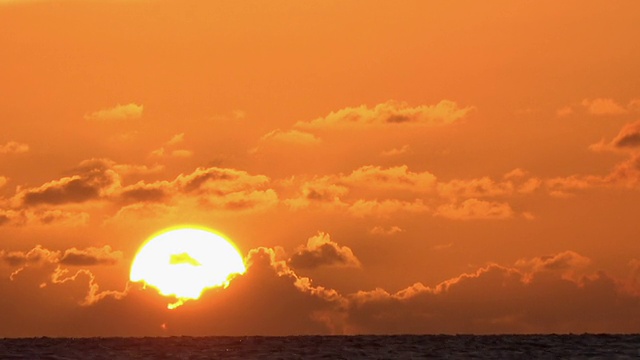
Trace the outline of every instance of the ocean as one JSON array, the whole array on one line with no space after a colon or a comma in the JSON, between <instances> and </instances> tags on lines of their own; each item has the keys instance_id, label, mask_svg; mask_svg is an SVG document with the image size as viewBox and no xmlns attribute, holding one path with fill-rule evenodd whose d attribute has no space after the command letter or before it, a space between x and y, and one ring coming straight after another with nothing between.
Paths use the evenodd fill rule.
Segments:
<instances>
[{"instance_id":1,"label":"ocean","mask_svg":"<svg viewBox=\"0 0 640 360\"><path fill-rule=\"evenodd\" d=\"M49 359L53 360L70 359L283 359L485 359L640 359L640 335L585 334L581 335L455 335L329 336L295 336L273 337L254 336L242 337L156 337L134 338L32 338L0 339L0 359Z\"/></svg>"}]
</instances>

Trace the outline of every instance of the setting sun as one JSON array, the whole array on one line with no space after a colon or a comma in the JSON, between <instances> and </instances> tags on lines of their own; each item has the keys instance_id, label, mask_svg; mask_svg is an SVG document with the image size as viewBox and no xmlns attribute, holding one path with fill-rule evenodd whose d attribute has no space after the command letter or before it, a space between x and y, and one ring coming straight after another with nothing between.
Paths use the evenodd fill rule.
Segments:
<instances>
[{"instance_id":1,"label":"setting sun","mask_svg":"<svg viewBox=\"0 0 640 360\"><path fill-rule=\"evenodd\" d=\"M129 279L134 282L141 282L155 288L163 295L177 298L177 302L169 304L168 308L173 309L183 304L187 300L199 298L205 289L228 285L231 277L245 272L244 260L236 248L226 239L221 236L206 230L189 228L183 228L167 231L153 237L143 245L133 260Z\"/></svg>"}]
</instances>

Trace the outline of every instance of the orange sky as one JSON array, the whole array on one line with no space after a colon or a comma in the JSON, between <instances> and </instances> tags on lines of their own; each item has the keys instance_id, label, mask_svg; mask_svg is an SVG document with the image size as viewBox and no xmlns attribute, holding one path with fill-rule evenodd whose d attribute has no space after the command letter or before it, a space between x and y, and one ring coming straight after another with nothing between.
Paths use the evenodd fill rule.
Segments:
<instances>
[{"instance_id":1,"label":"orange sky","mask_svg":"<svg viewBox=\"0 0 640 360\"><path fill-rule=\"evenodd\" d=\"M189 335L244 335L259 334L640 332L640 67L640 4L636 1L400 1L274 1L0 0L0 336ZM214 228L234 241L250 267L226 289L208 291L203 298L170 311L157 293L127 284L129 268L138 247L154 232L184 223Z\"/></svg>"}]
</instances>

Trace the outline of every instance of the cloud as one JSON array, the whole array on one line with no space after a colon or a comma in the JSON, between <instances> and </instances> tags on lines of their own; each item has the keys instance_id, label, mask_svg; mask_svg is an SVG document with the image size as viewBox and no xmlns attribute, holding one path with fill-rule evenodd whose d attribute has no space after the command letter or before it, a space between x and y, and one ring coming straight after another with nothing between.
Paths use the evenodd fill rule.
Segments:
<instances>
[{"instance_id":1,"label":"cloud","mask_svg":"<svg viewBox=\"0 0 640 360\"><path fill-rule=\"evenodd\" d=\"M411 107L405 102L389 101L377 105L372 108L362 105L358 107L350 107L331 113L324 117L318 118L309 122L297 122L294 127L309 129L338 128L361 128L375 126L402 126L406 125L439 126L453 123L465 117L473 108L469 107L461 108L453 101L443 100L435 105L424 105Z\"/></svg>"},{"instance_id":2,"label":"cloud","mask_svg":"<svg viewBox=\"0 0 640 360\"><path fill-rule=\"evenodd\" d=\"M577 114L586 114L594 116L611 116L624 115L636 112L640 112L640 99L633 99L625 106L621 105L618 101L610 98L596 98L592 99L583 99L580 103L576 103L562 107L555 112L558 117L565 117Z\"/></svg>"},{"instance_id":3,"label":"cloud","mask_svg":"<svg viewBox=\"0 0 640 360\"><path fill-rule=\"evenodd\" d=\"M590 145L590 149L595 151L610 150L616 150L635 151L640 149L640 120L624 125L617 135L608 143L603 140L597 143Z\"/></svg>"},{"instance_id":4,"label":"cloud","mask_svg":"<svg viewBox=\"0 0 640 360\"><path fill-rule=\"evenodd\" d=\"M430 209L421 199L417 199L411 202L407 201L402 201L394 199L378 200L365 200L361 199L356 201L351 205L349 206L348 210L352 215L360 217L367 216L379 216L384 217L397 212L407 212L420 213L429 211Z\"/></svg>"},{"instance_id":5,"label":"cloud","mask_svg":"<svg viewBox=\"0 0 640 360\"><path fill-rule=\"evenodd\" d=\"M14 267L22 267L32 265L36 265L48 262L53 263L57 262L60 255L60 252L47 249L37 244L34 248L28 251L12 251L0 250L0 259L7 265Z\"/></svg>"},{"instance_id":6,"label":"cloud","mask_svg":"<svg viewBox=\"0 0 640 360\"><path fill-rule=\"evenodd\" d=\"M298 197L291 199L286 199L285 203L293 209L298 209L305 208L312 205L328 206L333 207L342 207L346 205L341 201L341 197L345 196L350 190L345 186L337 183L330 177L322 177L306 181L301 187L301 193Z\"/></svg>"},{"instance_id":7,"label":"cloud","mask_svg":"<svg viewBox=\"0 0 640 360\"><path fill-rule=\"evenodd\" d=\"M38 245L28 251L14 251L8 252L4 250L0 250L0 259L8 265L14 267L21 267L39 265L46 263L59 265L74 266L114 265L124 258L122 251L114 251L110 246L106 245L100 248L94 247L89 247L84 249L70 248L63 251L56 251L47 249L40 245Z\"/></svg>"},{"instance_id":8,"label":"cloud","mask_svg":"<svg viewBox=\"0 0 640 360\"><path fill-rule=\"evenodd\" d=\"M173 136L173 137L163 144L163 146L157 149L152 151L150 154L151 157L166 157L181 158L185 158L193 156L193 151L188 150L184 149L171 149L184 141L185 133L180 133Z\"/></svg>"},{"instance_id":9,"label":"cloud","mask_svg":"<svg viewBox=\"0 0 640 360\"><path fill-rule=\"evenodd\" d=\"M441 216L449 219L460 220L493 219L506 219L514 216L514 212L508 203L504 203L492 201L485 201L472 198L466 200L459 204L448 204L438 207L435 213L436 216Z\"/></svg>"},{"instance_id":10,"label":"cloud","mask_svg":"<svg viewBox=\"0 0 640 360\"><path fill-rule=\"evenodd\" d=\"M6 185L8 181L8 178L4 176L0 176L0 188Z\"/></svg>"},{"instance_id":11,"label":"cloud","mask_svg":"<svg viewBox=\"0 0 640 360\"><path fill-rule=\"evenodd\" d=\"M107 265L113 265L119 262L123 257L122 251L113 251L109 245L106 245L100 248L91 247L81 250L74 248L66 249L59 261L59 264L71 266L84 266Z\"/></svg>"},{"instance_id":12,"label":"cloud","mask_svg":"<svg viewBox=\"0 0 640 360\"><path fill-rule=\"evenodd\" d=\"M442 182L437 185L438 192L441 196L457 198L459 197L466 198L491 197L501 196L513 193L514 190L512 182L496 182L488 177L481 177L483 178L469 179L465 180L455 179L448 182Z\"/></svg>"},{"instance_id":13,"label":"cloud","mask_svg":"<svg viewBox=\"0 0 640 360\"><path fill-rule=\"evenodd\" d=\"M565 117L573 114L574 112L573 108L570 106L564 106L556 111L556 116L559 117Z\"/></svg>"},{"instance_id":14,"label":"cloud","mask_svg":"<svg viewBox=\"0 0 640 360\"><path fill-rule=\"evenodd\" d=\"M14 267L32 263L12 279L0 278L0 292L13 294L10 301L0 297L0 337L6 334L62 336L79 336L245 335L332 334L457 334L464 333L487 334L514 333L637 333L640 329L636 320L640 314L640 293L636 279L637 263L631 263L632 272L627 283L601 272L566 277L567 270L583 269L591 260L573 251L520 260L513 266L489 264L474 271L454 276L433 286L416 283L393 293L381 288L344 294L314 283L311 278L299 276L286 260L282 248L255 248L246 255L247 273L232 280L228 288L208 290L198 301L191 301L174 310L166 310L166 304L172 300L161 296L151 289L126 285L123 290L100 290L98 277L87 269L72 270L61 267L56 261L64 252L51 252L41 247L25 253L0 252L0 260ZM334 252L344 252L345 247L338 246L323 233L317 235L319 247L334 244ZM324 253L308 244L299 248L301 252ZM334 254L321 259L341 259ZM133 316L143 309L144 317Z\"/></svg>"},{"instance_id":15,"label":"cloud","mask_svg":"<svg viewBox=\"0 0 640 360\"><path fill-rule=\"evenodd\" d=\"M96 199L107 195L120 185L120 176L111 168L111 164L101 159L92 159L82 162L74 171L77 175L70 176L48 182L36 188L18 189L15 199L16 199L25 206L52 205L57 205L71 203L81 203Z\"/></svg>"},{"instance_id":16,"label":"cloud","mask_svg":"<svg viewBox=\"0 0 640 360\"><path fill-rule=\"evenodd\" d=\"M179 150L175 150L171 151L171 157L178 158L185 158L193 156L193 152L189 150L181 149L177 149Z\"/></svg>"},{"instance_id":17,"label":"cloud","mask_svg":"<svg viewBox=\"0 0 640 360\"><path fill-rule=\"evenodd\" d=\"M382 168L378 166L367 165L357 169L347 176L340 179L342 181L353 186L383 189L409 190L422 192L431 191L435 185L436 177L432 174L428 172L411 172L406 165L387 168Z\"/></svg>"},{"instance_id":18,"label":"cloud","mask_svg":"<svg viewBox=\"0 0 640 360\"><path fill-rule=\"evenodd\" d=\"M175 145L184 141L184 137L185 135L184 133L181 133L174 135L171 139L166 142L166 145Z\"/></svg>"},{"instance_id":19,"label":"cloud","mask_svg":"<svg viewBox=\"0 0 640 360\"><path fill-rule=\"evenodd\" d=\"M293 255L289 258L288 262L291 267L298 269L311 269L324 266L339 267L361 267L360 262L349 247L345 246L340 246L335 242L331 241L329 234L320 232L315 236L309 238L306 245L298 247Z\"/></svg>"},{"instance_id":20,"label":"cloud","mask_svg":"<svg viewBox=\"0 0 640 360\"><path fill-rule=\"evenodd\" d=\"M284 131L277 129L265 135L260 139L263 141L267 141L300 145L313 145L321 143L320 139L314 135L310 133L297 130Z\"/></svg>"},{"instance_id":21,"label":"cloud","mask_svg":"<svg viewBox=\"0 0 640 360\"><path fill-rule=\"evenodd\" d=\"M586 110L589 114L602 116L603 115L618 115L625 114L629 111L623 107L616 102L612 99L608 98L598 98L594 99L584 99L581 104Z\"/></svg>"},{"instance_id":22,"label":"cloud","mask_svg":"<svg viewBox=\"0 0 640 360\"><path fill-rule=\"evenodd\" d=\"M11 221L12 217L12 215L9 211L3 210L0 209L0 226L7 224Z\"/></svg>"},{"instance_id":23,"label":"cloud","mask_svg":"<svg viewBox=\"0 0 640 360\"><path fill-rule=\"evenodd\" d=\"M268 187L270 179L263 175L252 175L246 172L238 170L214 167L208 168L198 168L189 174L181 174L171 181L159 181L148 183L141 181L133 185L123 187L119 193L119 199L125 203L140 202L166 202L173 200L196 199L199 205L220 210L237 211L256 211L268 208L278 203L278 195L274 190Z\"/></svg>"},{"instance_id":24,"label":"cloud","mask_svg":"<svg viewBox=\"0 0 640 360\"><path fill-rule=\"evenodd\" d=\"M603 180L604 182L612 184L619 184L633 188L640 186L640 152L631 155L628 159L616 165L616 166Z\"/></svg>"},{"instance_id":25,"label":"cloud","mask_svg":"<svg viewBox=\"0 0 640 360\"><path fill-rule=\"evenodd\" d=\"M354 333L412 333L449 334L470 333L479 334L514 333L578 333L637 332L639 328L633 319L640 315L640 298L626 291L617 280L601 272L574 280L563 278L561 273L546 271L550 267L571 264L572 259L585 259L578 254L567 252L551 256L546 260L524 260L525 263L539 263L544 269L540 271L524 272L516 268L492 264L479 269L475 272L460 275L432 287L417 283L395 293L390 293L382 289L358 292L349 296L349 305L345 321Z\"/></svg>"},{"instance_id":26,"label":"cloud","mask_svg":"<svg viewBox=\"0 0 640 360\"><path fill-rule=\"evenodd\" d=\"M409 145L405 145L400 148L393 148L389 150L384 151L380 154L383 156L388 157L398 156L409 152L410 148L410 146Z\"/></svg>"},{"instance_id":27,"label":"cloud","mask_svg":"<svg viewBox=\"0 0 640 360\"><path fill-rule=\"evenodd\" d=\"M534 177L527 178L528 173L523 169L517 168L503 175L503 181L497 181L485 176L480 178L462 179L453 179L447 182L440 182L436 185L440 196L450 198L476 198L499 197L510 196L516 193L523 194L529 194L540 188L542 184L542 180Z\"/></svg>"},{"instance_id":28,"label":"cloud","mask_svg":"<svg viewBox=\"0 0 640 360\"><path fill-rule=\"evenodd\" d=\"M22 213L24 219L23 224L30 224L39 223L48 225L53 224L69 226L75 227L87 224L90 216L87 212L79 211L67 211L59 209L51 209L49 210L27 210Z\"/></svg>"},{"instance_id":29,"label":"cloud","mask_svg":"<svg viewBox=\"0 0 640 360\"><path fill-rule=\"evenodd\" d=\"M529 259L521 259L516 262L515 266L529 273L556 272L560 274L564 278L573 278L576 272L577 271L583 269L591 263L590 259L572 251L565 251L563 252L546 256L536 257Z\"/></svg>"},{"instance_id":30,"label":"cloud","mask_svg":"<svg viewBox=\"0 0 640 360\"><path fill-rule=\"evenodd\" d=\"M380 226L374 226L369 232L374 235L379 235L390 236L404 231L405 230L397 226L392 226L388 228L387 228Z\"/></svg>"},{"instance_id":31,"label":"cloud","mask_svg":"<svg viewBox=\"0 0 640 360\"><path fill-rule=\"evenodd\" d=\"M169 198L170 194L168 191L170 184L166 182L158 182L147 184L141 181L136 184L125 187L120 193L120 197L125 203L136 202L160 202Z\"/></svg>"},{"instance_id":32,"label":"cloud","mask_svg":"<svg viewBox=\"0 0 640 360\"><path fill-rule=\"evenodd\" d=\"M70 226L74 227L86 225L89 220L89 213L82 211L69 211L58 209L29 209L7 210L0 209L0 226L10 224L20 226L29 226L44 225L48 226L55 225Z\"/></svg>"},{"instance_id":33,"label":"cloud","mask_svg":"<svg viewBox=\"0 0 640 360\"><path fill-rule=\"evenodd\" d=\"M16 154L25 153L29 151L29 145L24 143L20 143L15 141L10 141L3 145L0 145L0 154Z\"/></svg>"},{"instance_id":34,"label":"cloud","mask_svg":"<svg viewBox=\"0 0 640 360\"><path fill-rule=\"evenodd\" d=\"M122 204L173 202L177 204L187 202L215 209L229 211L255 211L265 209L278 204L278 195L269 185L270 179L263 175L252 175L243 171L215 167L205 168L198 168L191 173L178 175L175 179L149 182L142 181L129 185L123 185L123 176L151 174L163 168L119 164L107 159L91 159L82 162L73 171L74 175L64 177L33 188L18 188L11 201L13 209L1 209L0 225L8 223L22 224L38 219L41 223L58 222L84 219L88 219L88 213L59 209L61 205L83 204L94 201L94 205L103 207L107 204ZM52 205L58 208L51 209Z\"/></svg>"},{"instance_id":35,"label":"cloud","mask_svg":"<svg viewBox=\"0 0 640 360\"><path fill-rule=\"evenodd\" d=\"M428 171L413 172L405 165L386 168L367 164L347 174L329 175L302 182L301 189L297 196L283 201L293 209L300 209L312 206L316 206L336 211L345 211L356 217L373 216L385 217L397 212L420 213L430 212L434 215L460 220L477 219L501 219L512 218L515 214L510 205L504 201L506 197L530 195L542 187L543 180L533 177L527 177L527 172L521 169L516 169L505 174L500 182L487 177L441 181ZM525 217L531 219L532 215L528 213ZM292 186L293 181L286 185ZM433 207L438 210L432 212Z\"/></svg>"},{"instance_id":36,"label":"cloud","mask_svg":"<svg viewBox=\"0 0 640 360\"><path fill-rule=\"evenodd\" d=\"M414 192L423 193L433 191L437 178L429 172L411 172L406 165L385 168L369 165L358 168L347 175L341 174L321 177L306 181L301 185L301 194L296 198L287 200L286 203L295 209L302 208L315 204L345 208L349 206L343 199L352 192L356 199L350 204L352 213L362 215L367 212L379 212L374 210L379 209L383 212L389 212L383 209L418 208L422 211L426 209L419 199L412 203L395 199L383 199L385 200L357 198L359 195L366 195L374 189L379 197L383 191L394 192Z\"/></svg>"},{"instance_id":37,"label":"cloud","mask_svg":"<svg viewBox=\"0 0 640 360\"><path fill-rule=\"evenodd\" d=\"M133 103L128 103L130 104L122 105L119 104L111 108L107 108L96 111L91 113L85 114L84 119L92 121L108 121L129 120L133 120L138 119L142 117L143 111L144 106Z\"/></svg>"}]
</instances>

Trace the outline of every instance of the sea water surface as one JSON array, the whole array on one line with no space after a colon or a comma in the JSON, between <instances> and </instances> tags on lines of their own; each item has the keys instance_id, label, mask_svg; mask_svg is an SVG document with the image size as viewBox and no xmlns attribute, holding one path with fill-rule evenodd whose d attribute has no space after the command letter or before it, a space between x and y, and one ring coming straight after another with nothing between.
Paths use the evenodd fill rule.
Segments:
<instances>
[{"instance_id":1,"label":"sea water surface","mask_svg":"<svg viewBox=\"0 0 640 360\"><path fill-rule=\"evenodd\" d=\"M585 334L581 335L431 335L357 336L296 336L274 337L251 336L247 337L165 337L131 338L37 338L0 339L0 359L246 359L428 359L432 358L465 359L554 359L558 358L573 359L640 359L640 335Z\"/></svg>"}]
</instances>

